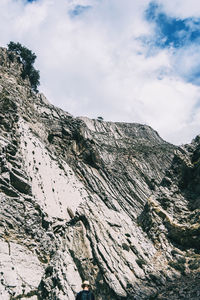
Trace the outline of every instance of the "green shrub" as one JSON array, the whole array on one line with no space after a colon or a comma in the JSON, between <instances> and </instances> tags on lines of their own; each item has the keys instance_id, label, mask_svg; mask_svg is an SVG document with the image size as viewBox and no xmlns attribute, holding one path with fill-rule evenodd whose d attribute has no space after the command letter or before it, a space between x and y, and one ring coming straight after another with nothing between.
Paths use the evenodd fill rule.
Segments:
<instances>
[{"instance_id":1,"label":"green shrub","mask_svg":"<svg viewBox=\"0 0 200 300\"><path fill-rule=\"evenodd\" d=\"M189 267L191 270L195 270L199 268L200 268L200 260L190 260L189 263Z\"/></svg>"},{"instance_id":2,"label":"green shrub","mask_svg":"<svg viewBox=\"0 0 200 300\"><path fill-rule=\"evenodd\" d=\"M14 62L14 54L13 53L9 53L9 55L8 56L10 61L13 62Z\"/></svg>"},{"instance_id":3,"label":"green shrub","mask_svg":"<svg viewBox=\"0 0 200 300\"><path fill-rule=\"evenodd\" d=\"M169 265L178 271L180 271L183 275L185 271L185 265L182 263L180 263L176 261L169 261Z\"/></svg>"},{"instance_id":4,"label":"green shrub","mask_svg":"<svg viewBox=\"0 0 200 300\"><path fill-rule=\"evenodd\" d=\"M127 251L131 250L130 249L129 245L125 244L127 243L122 243L122 248Z\"/></svg>"},{"instance_id":5,"label":"green shrub","mask_svg":"<svg viewBox=\"0 0 200 300\"><path fill-rule=\"evenodd\" d=\"M141 269L143 266L144 265L146 265L146 263L144 259L139 259L141 258L137 259L136 258L136 262Z\"/></svg>"},{"instance_id":6,"label":"green shrub","mask_svg":"<svg viewBox=\"0 0 200 300\"><path fill-rule=\"evenodd\" d=\"M103 117L100 116L98 117L97 118L98 121L103 121Z\"/></svg>"},{"instance_id":7,"label":"green shrub","mask_svg":"<svg viewBox=\"0 0 200 300\"><path fill-rule=\"evenodd\" d=\"M35 63L36 55L32 51L27 48L23 46L19 43L15 43L11 41L8 45L8 49L9 51L13 51L18 54L20 58L23 65L23 70L21 74L22 78L25 79L27 75L28 76L31 86L35 92L38 92L37 88L40 83L39 78L40 80L39 70L37 70L33 67L34 61Z\"/></svg>"}]
</instances>

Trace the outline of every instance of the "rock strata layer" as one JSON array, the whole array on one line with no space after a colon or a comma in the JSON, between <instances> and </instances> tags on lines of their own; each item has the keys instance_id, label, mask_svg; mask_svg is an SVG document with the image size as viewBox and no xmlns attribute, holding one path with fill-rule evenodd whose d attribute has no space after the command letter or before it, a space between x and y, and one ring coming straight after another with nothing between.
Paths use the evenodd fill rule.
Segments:
<instances>
[{"instance_id":1,"label":"rock strata layer","mask_svg":"<svg viewBox=\"0 0 200 300\"><path fill-rule=\"evenodd\" d=\"M196 137L191 144L179 147L170 144L162 140L156 131L146 125L108 122L86 118L77 118L50 104L44 95L33 93L28 79L22 80L20 75L23 67L16 55L11 55L5 48L0 48L0 199L1 206L0 231L0 300L17 299L72 300L80 288L81 282L85 279L90 281L97 300L184 299L196 300L200 298L200 285L199 281L200 259L200 136Z\"/></svg>"}]
</instances>

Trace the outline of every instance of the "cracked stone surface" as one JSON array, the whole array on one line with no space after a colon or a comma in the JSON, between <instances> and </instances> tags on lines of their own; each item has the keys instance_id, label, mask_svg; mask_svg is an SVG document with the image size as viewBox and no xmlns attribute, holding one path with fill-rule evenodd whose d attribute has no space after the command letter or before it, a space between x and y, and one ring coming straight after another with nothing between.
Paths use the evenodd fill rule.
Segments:
<instances>
[{"instance_id":1,"label":"cracked stone surface","mask_svg":"<svg viewBox=\"0 0 200 300\"><path fill-rule=\"evenodd\" d=\"M20 75L23 67L15 54L12 62L6 49L0 48L0 229L0 299L65 300L72 300L80 289L82 280L90 280L94 292L97 300L166 299L184 299L197 300L200 296L199 272L200 268L200 135L189 144L180 147L164 142L150 126L140 124L116 123L94 120L84 117L75 118L70 114L50 104L43 94L35 94L31 89L28 79L22 80Z\"/></svg>"}]
</instances>

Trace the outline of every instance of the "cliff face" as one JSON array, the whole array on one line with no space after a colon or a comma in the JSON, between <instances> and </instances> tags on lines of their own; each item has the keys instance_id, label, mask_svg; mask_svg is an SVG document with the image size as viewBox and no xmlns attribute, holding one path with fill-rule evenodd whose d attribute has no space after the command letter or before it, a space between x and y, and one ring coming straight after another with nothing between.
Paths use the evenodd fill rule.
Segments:
<instances>
[{"instance_id":1,"label":"cliff face","mask_svg":"<svg viewBox=\"0 0 200 300\"><path fill-rule=\"evenodd\" d=\"M189 145L177 147L163 141L155 131L146 125L107 122L81 118L77 118L51 105L43 95L32 92L28 80L22 80L20 75L22 67L15 55L12 59L6 49L0 48L0 197L1 207L0 230L0 299L39 299L72 300L79 290L83 279L90 280L97 300L138 299L199 299L200 237L200 138L198 137Z\"/></svg>"}]
</instances>

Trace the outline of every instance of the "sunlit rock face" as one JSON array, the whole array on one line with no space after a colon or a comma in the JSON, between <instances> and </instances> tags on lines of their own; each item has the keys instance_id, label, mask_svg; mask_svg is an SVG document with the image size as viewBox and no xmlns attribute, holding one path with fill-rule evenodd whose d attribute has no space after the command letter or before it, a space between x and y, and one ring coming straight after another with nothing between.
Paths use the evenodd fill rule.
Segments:
<instances>
[{"instance_id":1,"label":"sunlit rock face","mask_svg":"<svg viewBox=\"0 0 200 300\"><path fill-rule=\"evenodd\" d=\"M74 117L49 103L45 96L32 91L28 79L22 80L20 75L22 67L16 55L11 61L7 49L0 48L0 195L1 208L0 221L0 299L33 299L72 300L80 289L82 280L86 279L90 281L97 300L144 299L186 299L195 300L200 298L200 286L199 281L200 259L200 136L189 145L177 147L163 141L155 131L146 125L108 122Z\"/></svg>"}]
</instances>

